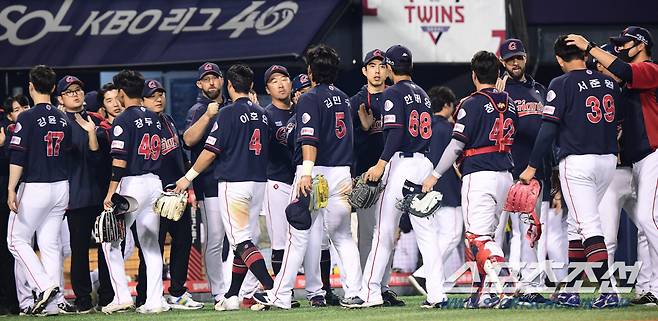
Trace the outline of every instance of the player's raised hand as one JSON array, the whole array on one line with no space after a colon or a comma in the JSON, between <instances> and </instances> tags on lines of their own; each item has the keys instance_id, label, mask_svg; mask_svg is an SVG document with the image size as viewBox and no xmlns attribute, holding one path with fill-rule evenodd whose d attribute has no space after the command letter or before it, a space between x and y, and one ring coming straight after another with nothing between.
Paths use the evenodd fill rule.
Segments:
<instances>
[{"instance_id":1,"label":"player's raised hand","mask_svg":"<svg viewBox=\"0 0 658 321\"><path fill-rule=\"evenodd\" d=\"M91 133L89 132L94 133L96 129L96 126L89 115L87 115L87 119L86 120L82 118L82 117L79 113L75 113L75 117L76 121L86 132Z\"/></svg>"},{"instance_id":2,"label":"player's raised hand","mask_svg":"<svg viewBox=\"0 0 658 321\"><path fill-rule=\"evenodd\" d=\"M297 194L300 195L308 196L308 195L312 190L312 185L313 185L312 181L312 177L309 175L305 175L300 178L297 188Z\"/></svg>"},{"instance_id":3,"label":"player's raised hand","mask_svg":"<svg viewBox=\"0 0 658 321\"><path fill-rule=\"evenodd\" d=\"M580 50L586 50L589 44L589 42L587 39L580 35L574 34L569 34L566 39L566 44L569 45L573 45L577 46Z\"/></svg>"},{"instance_id":4,"label":"player's raised hand","mask_svg":"<svg viewBox=\"0 0 658 321\"><path fill-rule=\"evenodd\" d=\"M185 177L181 177L180 179L176 181L176 187L173 191L176 193L180 193L187 190L191 182Z\"/></svg>"},{"instance_id":5,"label":"player's raised hand","mask_svg":"<svg viewBox=\"0 0 658 321\"><path fill-rule=\"evenodd\" d=\"M367 130L369 130L374 123L375 121L372 109L368 108L366 108L365 104L361 103L358 110L358 115L360 120L362 129Z\"/></svg>"},{"instance_id":6,"label":"player's raised hand","mask_svg":"<svg viewBox=\"0 0 658 321\"><path fill-rule=\"evenodd\" d=\"M206 115L211 118L218 114L219 108L219 104L216 102L212 102L210 103L209 103L207 108Z\"/></svg>"},{"instance_id":7,"label":"player's raised hand","mask_svg":"<svg viewBox=\"0 0 658 321\"><path fill-rule=\"evenodd\" d=\"M438 180L434 175L430 174L424 180L422 184L422 192L425 193L432 191L434 187Z\"/></svg>"},{"instance_id":8,"label":"player's raised hand","mask_svg":"<svg viewBox=\"0 0 658 321\"><path fill-rule=\"evenodd\" d=\"M3 146L5 143L6 139L6 135L4 127L0 127L0 146Z\"/></svg>"},{"instance_id":9,"label":"player's raised hand","mask_svg":"<svg viewBox=\"0 0 658 321\"><path fill-rule=\"evenodd\" d=\"M529 166L521 173L521 174L519 177L519 181L520 181L524 184L528 185L533 178L534 178L536 171L536 169Z\"/></svg>"},{"instance_id":10,"label":"player's raised hand","mask_svg":"<svg viewBox=\"0 0 658 321\"><path fill-rule=\"evenodd\" d=\"M8 193L7 203L10 210L15 213L18 214L18 205L16 192L12 190L9 190Z\"/></svg>"},{"instance_id":11,"label":"player's raised hand","mask_svg":"<svg viewBox=\"0 0 658 321\"><path fill-rule=\"evenodd\" d=\"M506 72L502 78L498 78L496 82L495 87L498 91L502 91L501 92L505 90L506 83L509 78L509 76Z\"/></svg>"}]
</instances>

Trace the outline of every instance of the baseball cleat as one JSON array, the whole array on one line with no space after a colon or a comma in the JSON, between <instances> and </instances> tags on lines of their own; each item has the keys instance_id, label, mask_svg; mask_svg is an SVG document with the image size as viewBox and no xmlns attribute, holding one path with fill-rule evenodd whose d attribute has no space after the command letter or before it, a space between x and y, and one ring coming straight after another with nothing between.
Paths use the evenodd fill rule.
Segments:
<instances>
[{"instance_id":1,"label":"baseball cleat","mask_svg":"<svg viewBox=\"0 0 658 321\"><path fill-rule=\"evenodd\" d=\"M240 306L240 302L238 296L232 296L229 298L223 297L215 304L214 309L217 311L226 311L239 310Z\"/></svg>"},{"instance_id":2,"label":"baseball cleat","mask_svg":"<svg viewBox=\"0 0 658 321\"><path fill-rule=\"evenodd\" d=\"M470 309L487 308L492 308L499 304L500 300L497 295L492 295L488 293L479 294L475 293L468 298L464 300L464 308Z\"/></svg>"},{"instance_id":3,"label":"baseball cleat","mask_svg":"<svg viewBox=\"0 0 658 321\"><path fill-rule=\"evenodd\" d=\"M73 314L78 313L78 311L77 307L65 301L56 305L59 311L59 313L64 314Z\"/></svg>"},{"instance_id":4,"label":"baseball cleat","mask_svg":"<svg viewBox=\"0 0 658 321\"><path fill-rule=\"evenodd\" d=\"M32 308L32 314L39 314L43 311L50 301L52 301L55 297L60 291L59 286L52 286L47 289L38 295Z\"/></svg>"},{"instance_id":5,"label":"baseball cleat","mask_svg":"<svg viewBox=\"0 0 658 321\"><path fill-rule=\"evenodd\" d=\"M543 304L547 302L547 300L539 293L527 293L522 295L519 299L518 304L521 305L528 306L538 304Z\"/></svg>"},{"instance_id":6,"label":"baseball cleat","mask_svg":"<svg viewBox=\"0 0 658 321\"><path fill-rule=\"evenodd\" d=\"M430 303L430 302L426 300L421 303L420 307L426 309L441 309L447 307L448 303L448 302L447 298L446 300L436 303Z\"/></svg>"},{"instance_id":7,"label":"baseball cleat","mask_svg":"<svg viewBox=\"0 0 658 321\"><path fill-rule=\"evenodd\" d=\"M111 314L115 312L125 312L135 307L134 306L131 301L130 303L121 304L111 303L101 308L101 311L106 314Z\"/></svg>"},{"instance_id":8,"label":"baseball cleat","mask_svg":"<svg viewBox=\"0 0 658 321\"><path fill-rule=\"evenodd\" d=\"M204 304L194 300L189 292L185 292L184 294L178 297L172 296L167 297L167 302L171 307L172 309L187 310L193 310L202 309L204 306Z\"/></svg>"},{"instance_id":9,"label":"baseball cleat","mask_svg":"<svg viewBox=\"0 0 658 321\"><path fill-rule=\"evenodd\" d=\"M498 304L495 305L494 308L499 309L510 309L508 308L512 307L513 301L514 300L513 296L503 295L500 299L498 303Z\"/></svg>"},{"instance_id":10,"label":"baseball cleat","mask_svg":"<svg viewBox=\"0 0 658 321\"><path fill-rule=\"evenodd\" d=\"M591 307L596 309L609 308L619 307L621 304L621 302L618 295L614 293L609 293L607 294L603 293L599 295L599 297L592 302Z\"/></svg>"},{"instance_id":11,"label":"baseball cleat","mask_svg":"<svg viewBox=\"0 0 658 321\"><path fill-rule=\"evenodd\" d=\"M405 306L405 302L397 298L397 294L393 291L391 290L387 290L383 292L382 291L382 295L383 305L386 306Z\"/></svg>"},{"instance_id":12,"label":"baseball cleat","mask_svg":"<svg viewBox=\"0 0 658 321\"><path fill-rule=\"evenodd\" d=\"M579 294L575 293L560 293L556 296L556 300L555 302L556 304L568 307L579 307L581 303Z\"/></svg>"},{"instance_id":13,"label":"baseball cleat","mask_svg":"<svg viewBox=\"0 0 658 321\"><path fill-rule=\"evenodd\" d=\"M326 292L325 299L327 305L332 306L339 306L341 298L334 294L332 290Z\"/></svg>"},{"instance_id":14,"label":"baseball cleat","mask_svg":"<svg viewBox=\"0 0 658 321\"><path fill-rule=\"evenodd\" d=\"M367 302L363 300L360 297L356 296L358 297L345 298L340 301L340 305L343 307L348 308L359 308L372 307L381 306L384 304L383 300L377 301L373 301Z\"/></svg>"},{"instance_id":15,"label":"baseball cleat","mask_svg":"<svg viewBox=\"0 0 658 321\"><path fill-rule=\"evenodd\" d=\"M309 304L313 307L326 307L327 305L327 304L324 297L320 295L318 295L313 297L309 300Z\"/></svg>"},{"instance_id":16,"label":"baseball cleat","mask_svg":"<svg viewBox=\"0 0 658 321\"><path fill-rule=\"evenodd\" d=\"M647 292L642 295L630 301L632 304L637 305L655 306L658 304L658 300L651 292Z\"/></svg>"},{"instance_id":17,"label":"baseball cleat","mask_svg":"<svg viewBox=\"0 0 658 321\"><path fill-rule=\"evenodd\" d=\"M254 292L253 299L258 303L267 306L272 306L273 304L270 300L266 292L256 292L255 294Z\"/></svg>"},{"instance_id":18,"label":"baseball cleat","mask_svg":"<svg viewBox=\"0 0 658 321\"><path fill-rule=\"evenodd\" d=\"M145 304L141 306L136 309L136 312L142 314L157 314L168 311L172 308L167 304L165 303L161 305L154 308L147 308Z\"/></svg>"}]
</instances>

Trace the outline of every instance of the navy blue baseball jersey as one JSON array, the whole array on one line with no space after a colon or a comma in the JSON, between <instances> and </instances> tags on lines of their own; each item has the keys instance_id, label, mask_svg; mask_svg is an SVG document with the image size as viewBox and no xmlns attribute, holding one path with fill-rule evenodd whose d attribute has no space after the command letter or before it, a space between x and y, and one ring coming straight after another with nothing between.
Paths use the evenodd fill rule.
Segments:
<instances>
[{"instance_id":1,"label":"navy blue baseball jersey","mask_svg":"<svg viewBox=\"0 0 658 321\"><path fill-rule=\"evenodd\" d=\"M583 69L571 71L552 80L549 86L543 113L543 120L557 123L559 127L559 133L556 143L559 147L558 160L570 155L597 154L615 154L617 150L616 127L617 118L615 110L620 90L615 81L609 77L595 71Z\"/></svg>"},{"instance_id":2,"label":"navy blue baseball jersey","mask_svg":"<svg viewBox=\"0 0 658 321\"><path fill-rule=\"evenodd\" d=\"M102 203L106 190L98 182L98 169L102 159L101 150L93 151L89 151L88 133L75 121L75 112L65 112L71 128L72 147L68 156L69 168L69 200L68 209L76 209L91 206L96 206ZM83 110L80 114L82 118L86 120L89 114ZM91 121L98 121L93 116Z\"/></svg>"},{"instance_id":3,"label":"navy blue baseball jersey","mask_svg":"<svg viewBox=\"0 0 658 321\"><path fill-rule=\"evenodd\" d=\"M518 81L511 78L506 82L505 91L509 94L510 98L514 101L518 117L518 124L512 148L512 156L514 163L514 168L512 172L514 178L518 178L522 171L527 167L530 155L540 128L542 121L542 111L545 104L545 99L547 91L544 86L536 82L528 75L526 75L526 81ZM547 176L544 170L544 163L537 171L535 177L541 180Z\"/></svg>"},{"instance_id":4,"label":"navy blue baseball jersey","mask_svg":"<svg viewBox=\"0 0 658 321\"><path fill-rule=\"evenodd\" d=\"M173 120L169 115L162 113L159 116L162 127L161 146L162 144L161 157L162 159L160 168L157 173L161 180L163 185L163 187L169 184L175 184L176 181L185 174L185 164L179 135Z\"/></svg>"},{"instance_id":5,"label":"navy blue baseball jersey","mask_svg":"<svg viewBox=\"0 0 658 321\"><path fill-rule=\"evenodd\" d=\"M434 115L432 119L432 136L428 156L434 167L437 165L445 149L451 141L453 126L446 118ZM443 194L443 198L441 202L442 206L451 207L456 207L461 206L461 182L454 168L451 168L443 174L433 188Z\"/></svg>"},{"instance_id":6,"label":"navy blue baseball jersey","mask_svg":"<svg viewBox=\"0 0 658 321\"><path fill-rule=\"evenodd\" d=\"M452 137L459 140L465 144L463 155L464 157L461 168L462 176L479 171L510 171L514 166L510 150L514 141L518 120L514 103L505 92L499 92L492 88L485 88L465 99L458 108L457 115ZM503 110L502 116L499 110ZM491 97L492 101L486 97Z\"/></svg>"},{"instance_id":7,"label":"navy blue baseball jersey","mask_svg":"<svg viewBox=\"0 0 658 321\"><path fill-rule=\"evenodd\" d=\"M403 128L404 135L399 151L404 153L427 152L432 134L432 124L431 103L425 91L419 86L409 80L405 80L397 83L384 91L382 99L384 100L383 111L383 127L384 131L393 128Z\"/></svg>"},{"instance_id":8,"label":"navy blue baseball jersey","mask_svg":"<svg viewBox=\"0 0 658 321\"><path fill-rule=\"evenodd\" d=\"M269 147L269 130L268 119L263 108L253 103L246 96L238 99L233 103L220 109L217 120L213 126L205 144L205 149L217 154L214 178L219 181L238 182L248 181L253 182L265 182L267 178L267 167Z\"/></svg>"},{"instance_id":9,"label":"navy blue baseball jersey","mask_svg":"<svg viewBox=\"0 0 658 321\"><path fill-rule=\"evenodd\" d=\"M286 110L278 108L271 103L264 109L267 116L270 129L270 141L267 171L267 178L270 180L280 181L288 184L292 184L294 177L295 168L292 159L292 155L291 151L288 147L288 122L293 114L292 109Z\"/></svg>"},{"instance_id":10,"label":"navy blue baseball jersey","mask_svg":"<svg viewBox=\"0 0 658 321\"><path fill-rule=\"evenodd\" d=\"M308 144L317 147L316 166L325 166L329 167L342 166L351 166L353 158L353 124L349 99L346 94L332 85L320 84L301 96L296 107L296 119L298 134L298 140L304 145Z\"/></svg>"},{"instance_id":11,"label":"navy blue baseball jersey","mask_svg":"<svg viewBox=\"0 0 658 321\"><path fill-rule=\"evenodd\" d=\"M18 118L10 142L10 163L23 167L22 181L28 183L47 183L68 180L68 152L71 146L71 129L65 114L52 105L41 103L21 113Z\"/></svg>"},{"instance_id":12,"label":"navy blue baseball jersey","mask_svg":"<svg viewBox=\"0 0 658 321\"><path fill-rule=\"evenodd\" d=\"M298 165L302 165L303 159L301 149L301 142L297 139L298 135L296 123L296 114L294 113L288 121L286 126L287 140L287 146L291 155L291 161L294 168Z\"/></svg>"},{"instance_id":13,"label":"navy blue baseball jersey","mask_svg":"<svg viewBox=\"0 0 658 321\"><path fill-rule=\"evenodd\" d=\"M112 132L111 154L113 158L126 161L126 176L135 176L150 173L157 174L161 164L162 140L162 125L158 115L148 110L142 106L129 106L114 120Z\"/></svg>"},{"instance_id":14,"label":"navy blue baseball jersey","mask_svg":"<svg viewBox=\"0 0 658 321\"><path fill-rule=\"evenodd\" d=\"M352 174L357 176L365 172L372 166L376 164L383 150L384 144L382 121L383 101L383 93L378 93L372 94L368 92L367 86L363 86L357 94L350 98L352 113L354 132L354 145L355 169ZM366 110L371 110L375 121L368 131L364 131L361 127L361 122L358 113L361 103L365 106Z\"/></svg>"},{"instance_id":15,"label":"navy blue baseball jersey","mask_svg":"<svg viewBox=\"0 0 658 321\"><path fill-rule=\"evenodd\" d=\"M213 162L206 170L199 174L199 176L193 181L193 185L197 199L201 200L205 197L217 197L217 181L213 178L216 162ZM191 107L188 111L185 130L187 130L203 116L207 110L208 103L214 102L200 93L199 93L196 104ZM204 149L205 142L210 132L212 125L218 120L216 115L209 123L203 136L199 142L193 146L187 146L190 150L190 159L193 164ZM227 104L224 104L219 107L221 108ZM225 99L223 103L227 103Z\"/></svg>"}]
</instances>

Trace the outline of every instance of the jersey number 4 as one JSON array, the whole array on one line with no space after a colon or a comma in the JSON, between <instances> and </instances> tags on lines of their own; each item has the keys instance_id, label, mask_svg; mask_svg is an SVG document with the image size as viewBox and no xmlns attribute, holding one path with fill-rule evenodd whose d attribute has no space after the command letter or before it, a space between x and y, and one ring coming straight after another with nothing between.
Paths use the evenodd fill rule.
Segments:
<instances>
[{"instance_id":1,"label":"jersey number 4","mask_svg":"<svg viewBox=\"0 0 658 321\"><path fill-rule=\"evenodd\" d=\"M587 113L587 118L591 123L596 124L600 122L603 117L607 123L612 123L615 119L615 109L614 98L610 94L606 94L602 100L603 109L603 113L602 113L600 100L594 96L589 96L586 100L586 106L590 108L591 112Z\"/></svg>"},{"instance_id":2,"label":"jersey number 4","mask_svg":"<svg viewBox=\"0 0 658 321\"><path fill-rule=\"evenodd\" d=\"M157 135L152 135L145 133L142 138L138 148L138 155L143 155L145 160L150 160L148 159L156 160L159 158L161 150L161 138Z\"/></svg>"},{"instance_id":3,"label":"jersey number 4","mask_svg":"<svg viewBox=\"0 0 658 321\"><path fill-rule=\"evenodd\" d=\"M254 129L254 130L251 137L249 141L249 150L254 151L255 155L260 155L261 153L262 146L261 141L261 136L260 129Z\"/></svg>"},{"instance_id":4,"label":"jersey number 4","mask_svg":"<svg viewBox=\"0 0 658 321\"><path fill-rule=\"evenodd\" d=\"M60 145L64 138L64 132L60 131L48 131L44 138L45 143L46 141L46 155L49 157L55 157L59 156Z\"/></svg>"}]
</instances>

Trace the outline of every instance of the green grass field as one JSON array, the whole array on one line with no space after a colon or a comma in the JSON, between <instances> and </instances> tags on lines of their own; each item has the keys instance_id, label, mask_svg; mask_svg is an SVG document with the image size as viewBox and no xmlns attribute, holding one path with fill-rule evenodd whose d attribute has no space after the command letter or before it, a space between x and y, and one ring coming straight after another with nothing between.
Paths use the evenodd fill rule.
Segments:
<instances>
[{"instance_id":1,"label":"green grass field","mask_svg":"<svg viewBox=\"0 0 658 321\"><path fill-rule=\"evenodd\" d=\"M242 321L246 320L279 321L293 321L297 320L320 321L324 320L331 321L394 320L412 321L419 320L480 320L493 321L500 320L504 321L521 320L525 321L542 320L558 321L623 320L658 320L658 307L630 306L622 308L601 310L560 308L556 307L534 308L521 307L508 310L468 310L455 308L444 310L429 310L421 309L419 305L423 298L419 296L401 297L408 305L404 307L386 307L355 310L347 310L337 307L319 308L311 308L306 301L302 301L302 307L294 310L285 310L275 309L257 312L246 310L227 312L215 312L210 305L199 311L172 311L156 315L143 315L133 312L121 313L108 316L98 313L86 315L58 316L48 317L47 320L124 320L128 321L141 320L152 320L175 321L192 320L196 321L207 320L231 320ZM592 296L583 296L583 300L590 298ZM14 319L19 317L9 317L4 320Z\"/></svg>"}]
</instances>

